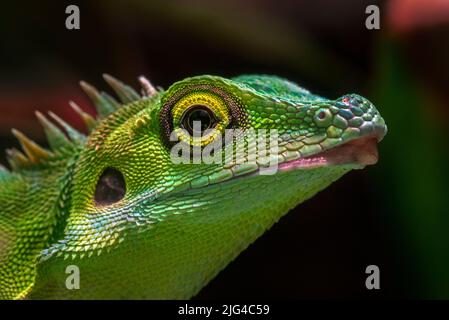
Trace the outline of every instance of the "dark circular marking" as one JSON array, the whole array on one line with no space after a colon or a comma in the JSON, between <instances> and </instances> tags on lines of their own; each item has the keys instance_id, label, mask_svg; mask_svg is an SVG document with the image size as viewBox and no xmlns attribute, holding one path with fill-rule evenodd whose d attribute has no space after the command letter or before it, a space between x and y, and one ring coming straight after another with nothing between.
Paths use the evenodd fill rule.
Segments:
<instances>
[{"instance_id":1,"label":"dark circular marking","mask_svg":"<svg viewBox=\"0 0 449 320\"><path fill-rule=\"evenodd\" d=\"M124 178L121 172L116 169L112 168L106 168L100 177L97 183L94 196L94 200L97 205L104 206L109 205L115 203L119 201L125 196L126 190L126 186Z\"/></svg>"}]
</instances>

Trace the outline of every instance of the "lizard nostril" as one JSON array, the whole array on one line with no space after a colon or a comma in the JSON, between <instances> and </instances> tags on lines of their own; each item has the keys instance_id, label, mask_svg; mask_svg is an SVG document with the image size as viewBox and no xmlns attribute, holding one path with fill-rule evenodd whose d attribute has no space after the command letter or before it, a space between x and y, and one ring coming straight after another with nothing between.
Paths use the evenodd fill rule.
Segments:
<instances>
[{"instance_id":1,"label":"lizard nostril","mask_svg":"<svg viewBox=\"0 0 449 320\"><path fill-rule=\"evenodd\" d=\"M314 120L317 126L321 127L325 127L331 124L332 120L333 117L331 112L327 109L323 108L321 108L315 113Z\"/></svg>"},{"instance_id":2,"label":"lizard nostril","mask_svg":"<svg viewBox=\"0 0 449 320\"><path fill-rule=\"evenodd\" d=\"M317 116L320 120L322 120L326 117L326 113L324 111L320 111Z\"/></svg>"}]
</instances>

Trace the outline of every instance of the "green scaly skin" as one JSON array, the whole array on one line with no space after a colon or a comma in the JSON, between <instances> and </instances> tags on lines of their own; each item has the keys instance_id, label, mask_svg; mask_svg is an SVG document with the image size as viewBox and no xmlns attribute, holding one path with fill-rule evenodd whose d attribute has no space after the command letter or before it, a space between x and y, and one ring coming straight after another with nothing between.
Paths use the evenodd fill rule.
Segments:
<instances>
[{"instance_id":1,"label":"green scaly skin","mask_svg":"<svg viewBox=\"0 0 449 320\"><path fill-rule=\"evenodd\" d=\"M232 260L291 209L320 191L352 169L362 168L364 164L354 160L343 163L299 167L288 170L279 170L275 175L258 175L259 166L264 166L264 159L257 158L258 165L246 166L215 164L174 164L170 157L170 147L162 123L167 114L161 110L178 95L218 88L234 101L239 113L233 117L232 127L242 129L277 129L279 133L279 162L284 163L316 154L364 137L375 136L379 141L386 133L385 122L371 103L364 98L354 94L331 100L314 95L286 80L271 76L245 76L229 79L213 76L197 76L175 83L166 92L158 92L150 97L141 97L117 107L112 104L102 108L103 115L87 138L67 127L70 140L47 128L51 151L50 156L28 162L19 157L11 160L13 170L0 169L0 299L184 299L192 297ZM123 174L126 184L126 193L123 199L110 205L99 205L93 200L98 179L106 168L115 168ZM80 290L66 289L66 268L75 264L80 270ZM323 120L317 116L320 111L325 111Z\"/></svg>"}]
</instances>

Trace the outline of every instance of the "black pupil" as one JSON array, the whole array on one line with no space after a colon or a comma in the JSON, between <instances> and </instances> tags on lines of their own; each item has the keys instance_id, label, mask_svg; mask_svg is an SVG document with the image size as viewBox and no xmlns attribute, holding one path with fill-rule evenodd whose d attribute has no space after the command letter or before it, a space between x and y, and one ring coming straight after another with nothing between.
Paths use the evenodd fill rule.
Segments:
<instances>
[{"instance_id":1,"label":"black pupil","mask_svg":"<svg viewBox=\"0 0 449 320\"><path fill-rule=\"evenodd\" d=\"M185 116L183 126L188 130L190 134L196 133L200 134L206 130L212 128L214 119L212 112L206 107L201 105L197 105L190 108ZM200 130L198 133L198 129Z\"/></svg>"},{"instance_id":2,"label":"black pupil","mask_svg":"<svg viewBox=\"0 0 449 320\"><path fill-rule=\"evenodd\" d=\"M101 205L109 205L119 201L125 196L126 191L126 187L124 178L120 171L113 168L107 168L102 174L99 179L97 183L94 198L96 204Z\"/></svg>"},{"instance_id":3,"label":"black pupil","mask_svg":"<svg viewBox=\"0 0 449 320\"><path fill-rule=\"evenodd\" d=\"M326 112L322 111L321 112L320 111L318 115L319 119L324 119L326 114L324 113Z\"/></svg>"}]
</instances>

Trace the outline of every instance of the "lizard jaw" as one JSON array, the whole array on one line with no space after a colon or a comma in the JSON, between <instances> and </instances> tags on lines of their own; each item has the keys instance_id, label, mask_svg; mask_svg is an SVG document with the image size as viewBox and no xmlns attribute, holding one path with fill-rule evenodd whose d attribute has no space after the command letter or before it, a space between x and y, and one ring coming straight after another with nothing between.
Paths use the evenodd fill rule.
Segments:
<instances>
[{"instance_id":1,"label":"lizard jaw","mask_svg":"<svg viewBox=\"0 0 449 320\"><path fill-rule=\"evenodd\" d=\"M349 140L336 146L320 152L302 157L299 152L295 153L296 158L287 160L289 158L283 153L278 154L278 173L297 170L303 170L339 166L347 166L351 169L362 169L367 165L371 165L376 163L378 159L377 142L381 141L386 132L386 127L373 128L372 132ZM220 172L218 179L210 175L205 180L204 176L181 185L170 193L172 194L192 189L206 188L214 184L225 183L236 179L249 178L261 175L261 167L268 168L267 162L261 163L255 163L236 165L227 170L227 174L223 175Z\"/></svg>"},{"instance_id":2,"label":"lizard jaw","mask_svg":"<svg viewBox=\"0 0 449 320\"><path fill-rule=\"evenodd\" d=\"M278 168L282 171L285 171L298 168L307 168L327 166L351 164L355 164L362 167L375 164L378 160L377 141L380 139L371 135L352 140L328 150L309 156L286 162L280 164Z\"/></svg>"}]
</instances>

